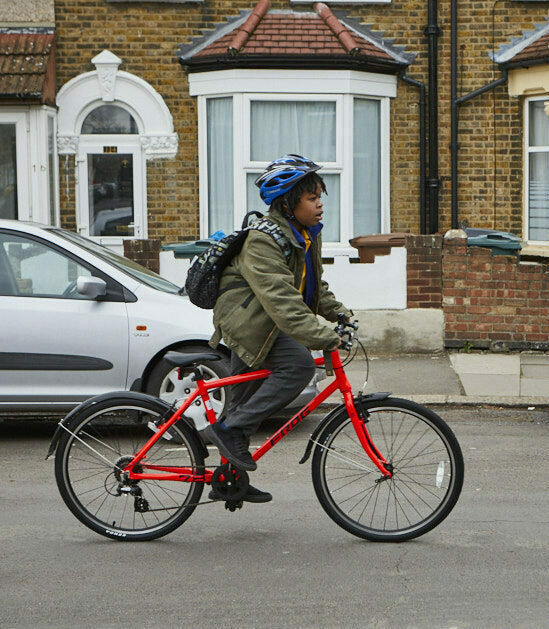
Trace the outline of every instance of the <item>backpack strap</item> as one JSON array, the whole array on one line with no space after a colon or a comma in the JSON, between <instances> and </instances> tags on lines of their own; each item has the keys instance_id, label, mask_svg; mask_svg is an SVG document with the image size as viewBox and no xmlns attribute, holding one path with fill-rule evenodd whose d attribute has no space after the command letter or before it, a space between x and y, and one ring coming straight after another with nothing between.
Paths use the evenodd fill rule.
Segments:
<instances>
[{"instance_id":1,"label":"backpack strap","mask_svg":"<svg viewBox=\"0 0 549 629\"><path fill-rule=\"evenodd\" d=\"M241 281L232 283L223 288L218 291L218 297L220 296L227 291L233 289L248 286L248 283L244 280Z\"/></svg>"},{"instance_id":2,"label":"backpack strap","mask_svg":"<svg viewBox=\"0 0 549 629\"><path fill-rule=\"evenodd\" d=\"M268 218L265 217L258 220L251 224L248 229L258 230L271 236L281 249L285 257L287 264L291 254L291 245L287 238L278 225Z\"/></svg>"}]
</instances>

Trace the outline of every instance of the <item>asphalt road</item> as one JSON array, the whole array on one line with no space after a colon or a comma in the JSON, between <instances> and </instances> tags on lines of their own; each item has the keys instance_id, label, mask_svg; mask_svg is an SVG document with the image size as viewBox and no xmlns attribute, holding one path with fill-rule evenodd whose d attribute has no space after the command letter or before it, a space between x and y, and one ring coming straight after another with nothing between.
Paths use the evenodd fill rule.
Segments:
<instances>
[{"instance_id":1,"label":"asphalt road","mask_svg":"<svg viewBox=\"0 0 549 629\"><path fill-rule=\"evenodd\" d=\"M0 628L192 628L370 628L388 629L537 628L549 627L549 412L533 410L453 408L443 411L462 444L466 463L466 481L460 501L448 519L428 535L404 544L381 544L362 541L336 526L324 513L316 499L310 477L310 463L298 466L308 435L320 417L311 416L264 458L251 481L275 494L272 504L247 506L231 515L220 503L201 506L181 528L159 541L136 544L119 543L99 536L80 525L61 501L53 478L53 460L44 461L51 425L0 423Z\"/></svg>"}]
</instances>

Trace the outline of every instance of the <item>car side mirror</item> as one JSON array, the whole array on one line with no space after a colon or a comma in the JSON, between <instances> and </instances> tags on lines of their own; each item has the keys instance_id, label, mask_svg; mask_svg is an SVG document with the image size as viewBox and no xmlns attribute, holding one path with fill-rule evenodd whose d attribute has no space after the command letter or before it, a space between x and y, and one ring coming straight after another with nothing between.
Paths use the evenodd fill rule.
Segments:
<instances>
[{"instance_id":1,"label":"car side mirror","mask_svg":"<svg viewBox=\"0 0 549 629\"><path fill-rule=\"evenodd\" d=\"M77 279L77 292L82 295L95 299L106 294L107 290L107 284L103 279L90 276L79 276Z\"/></svg>"}]
</instances>

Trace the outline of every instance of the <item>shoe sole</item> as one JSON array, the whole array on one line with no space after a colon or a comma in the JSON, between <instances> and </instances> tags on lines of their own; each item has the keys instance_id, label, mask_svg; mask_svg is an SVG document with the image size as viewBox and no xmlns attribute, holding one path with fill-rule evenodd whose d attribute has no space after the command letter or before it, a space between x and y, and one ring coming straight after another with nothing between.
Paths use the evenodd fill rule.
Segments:
<instances>
[{"instance_id":1,"label":"shoe sole","mask_svg":"<svg viewBox=\"0 0 549 629\"><path fill-rule=\"evenodd\" d=\"M223 442L219 438L211 426L208 426L202 431L218 449L223 457L227 459L234 467L247 471L255 471L257 468L257 464L253 461L253 466L238 459L226 448Z\"/></svg>"},{"instance_id":2,"label":"shoe sole","mask_svg":"<svg viewBox=\"0 0 549 629\"><path fill-rule=\"evenodd\" d=\"M259 504L262 503L266 503L272 501L272 495L268 494L267 496L245 496L240 500L247 502ZM216 496L212 490L207 497L211 500L216 500L221 501L223 499Z\"/></svg>"}]
</instances>

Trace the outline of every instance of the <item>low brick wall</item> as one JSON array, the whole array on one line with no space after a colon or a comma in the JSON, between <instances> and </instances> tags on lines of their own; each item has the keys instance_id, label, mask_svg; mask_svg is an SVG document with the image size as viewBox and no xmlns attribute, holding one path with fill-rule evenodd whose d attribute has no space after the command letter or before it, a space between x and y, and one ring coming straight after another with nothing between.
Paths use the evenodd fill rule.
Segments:
<instances>
[{"instance_id":1,"label":"low brick wall","mask_svg":"<svg viewBox=\"0 0 549 629\"><path fill-rule=\"evenodd\" d=\"M410 236L406 238L407 258L408 298L408 308L442 308L445 322L444 341L446 347L457 348L465 347L520 350L549 350L549 264L520 262L513 256L493 255L489 248L468 247L465 239L443 240L441 236Z\"/></svg>"},{"instance_id":2,"label":"low brick wall","mask_svg":"<svg viewBox=\"0 0 549 629\"><path fill-rule=\"evenodd\" d=\"M158 239L152 239L148 240L124 240L124 256L144 266L154 272L159 273L160 269L159 254L161 241Z\"/></svg>"},{"instance_id":3,"label":"low brick wall","mask_svg":"<svg viewBox=\"0 0 549 629\"><path fill-rule=\"evenodd\" d=\"M411 235L406 237L405 244L407 251L407 308L441 308L442 300L442 235L431 235L425 236Z\"/></svg>"},{"instance_id":4,"label":"low brick wall","mask_svg":"<svg viewBox=\"0 0 549 629\"><path fill-rule=\"evenodd\" d=\"M488 248L468 247L465 240L444 241L443 254L443 306L445 318L445 343L447 347L462 347L468 344L474 347L485 348L532 349L549 350L549 268L548 264L520 262L513 256L493 255Z\"/></svg>"}]
</instances>

